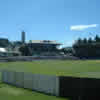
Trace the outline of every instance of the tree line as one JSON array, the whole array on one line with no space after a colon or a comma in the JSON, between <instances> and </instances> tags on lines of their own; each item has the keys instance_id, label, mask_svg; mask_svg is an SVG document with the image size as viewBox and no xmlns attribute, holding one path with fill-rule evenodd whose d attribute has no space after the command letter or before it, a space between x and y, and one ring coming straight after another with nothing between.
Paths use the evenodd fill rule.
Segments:
<instances>
[{"instance_id":1,"label":"tree line","mask_svg":"<svg viewBox=\"0 0 100 100\"><path fill-rule=\"evenodd\" d=\"M91 37L87 39L88 38L81 39L80 37L73 45L73 49L74 51L73 52L75 56L82 57L88 57L86 58L91 57L100 57L100 38L97 34L94 38L93 40Z\"/></svg>"}]
</instances>

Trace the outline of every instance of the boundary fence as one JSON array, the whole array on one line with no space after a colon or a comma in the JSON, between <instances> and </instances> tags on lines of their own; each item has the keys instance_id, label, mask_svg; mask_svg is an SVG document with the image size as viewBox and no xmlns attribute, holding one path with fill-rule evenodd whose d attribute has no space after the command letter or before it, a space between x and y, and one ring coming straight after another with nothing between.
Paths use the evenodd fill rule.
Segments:
<instances>
[{"instance_id":1,"label":"boundary fence","mask_svg":"<svg viewBox=\"0 0 100 100\"><path fill-rule=\"evenodd\" d=\"M71 100L94 100L99 97L100 97L100 79L92 78L86 78L72 77L56 76L43 75L35 74L30 73L18 72L3 70L2 73L2 82L13 85L19 87L33 90L41 92L52 95L58 96L71 98Z\"/></svg>"},{"instance_id":2,"label":"boundary fence","mask_svg":"<svg viewBox=\"0 0 100 100\"><path fill-rule=\"evenodd\" d=\"M13 57L0 57L0 62L9 62L22 61L28 61L41 60L53 60L51 59L56 60L78 60L79 58L72 56L65 56L67 57L61 56L36 56L38 57L32 56L15 56Z\"/></svg>"},{"instance_id":3,"label":"boundary fence","mask_svg":"<svg viewBox=\"0 0 100 100\"><path fill-rule=\"evenodd\" d=\"M17 72L9 71L5 70L7 71L2 71L2 80L5 84L6 83L17 86L18 87L25 88L37 91L42 92L53 95L59 96L59 81L58 77L54 76L43 75L35 74L21 72Z\"/></svg>"}]
</instances>

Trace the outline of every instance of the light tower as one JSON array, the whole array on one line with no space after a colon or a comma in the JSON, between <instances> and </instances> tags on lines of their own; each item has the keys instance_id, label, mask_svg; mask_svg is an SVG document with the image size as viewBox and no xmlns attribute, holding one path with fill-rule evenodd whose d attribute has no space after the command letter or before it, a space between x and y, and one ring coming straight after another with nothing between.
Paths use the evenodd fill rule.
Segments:
<instances>
[{"instance_id":1,"label":"light tower","mask_svg":"<svg viewBox=\"0 0 100 100\"><path fill-rule=\"evenodd\" d=\"M25 33L26 32L22 31L22 43L25 44Z\"/></svg>"}]
</instances>

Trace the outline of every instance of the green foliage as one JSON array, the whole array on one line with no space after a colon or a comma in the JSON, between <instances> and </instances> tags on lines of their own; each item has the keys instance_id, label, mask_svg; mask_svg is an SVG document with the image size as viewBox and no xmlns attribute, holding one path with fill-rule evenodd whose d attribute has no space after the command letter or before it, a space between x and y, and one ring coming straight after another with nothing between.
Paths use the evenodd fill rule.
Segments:
<instances>
[{"instance_id":1,"label":"green foliage","mask_svg":"<svg viewBox=\"0 0 100 100\"><path fill-rule=\"evenodd\" d=\"M88 42L88 41L85 37L82 42L85 44L89 43Z\"/></svg>"},{"instance_id":2,"label":"green foliage","mask_svg":"<svg viewBox=\"0 0 100 100\"><path fill-rule=\"evenodd\" d=\"M73 52L72 47L65 47L60 50L65 54L72 54Z\"/></svg>"},{"instance_id":3,"label":"green foliage","mask_svg":"<svg viewBox=\"0 0 100 100\"><path fill-rule=\"evenodd\" d=\"M93 40L91 37L87 40L86 38L82 39L84 40L78 39L76 43L75 42L73 46L75 53L75 55L81 57L100 57L100 38L97 34L96 36ZM81 40L81 41L79 45L79 40Z\"/></svg>"},{"instance_id":4,"label":"green foliage","mask_svg":"<svg viewBox=\"0 0 100 100\"><path fill-rule=\"evenodd\" d=\"M30 49L27 45L23 44L19 49L19 50L22 54L22 56L31 56L32 55Z\"/></svg>"},{"instance_id":5,"label":"green foliage","mask_svg":"<svg viewBox=\"0 0 100 100\"><path fill-rule=\"evenodd\" d=\"M100 42L100 38L97 34L95 38L96 39L94 39L96 43L99 42Z\"/></svg>"},{"instance_id":6,"label":"green foliage","mask_svg":"<svg viewBox=\"0 0 100 100\"><path fill-rule=\"evenodd\" d=\"M90 44L94 42L93 41L91 37L88 39L88 43Z\"/></svg>"},{"instance_id":7,"label":"green foliage","mask_svg":"<svg viewBox=\"0 0 100 100\"><path fill-rule=\"evenodd\" d=\"M77 41L77 43L79 46L82 42L82 39L80 37Z\"/></svg>"}]
</instances>

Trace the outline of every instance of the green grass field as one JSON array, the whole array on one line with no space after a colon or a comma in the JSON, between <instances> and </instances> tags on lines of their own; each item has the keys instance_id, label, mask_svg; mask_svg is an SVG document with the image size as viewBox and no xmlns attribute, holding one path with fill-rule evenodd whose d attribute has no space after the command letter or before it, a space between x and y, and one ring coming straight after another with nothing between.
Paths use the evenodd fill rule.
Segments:
<instances>
[{"instance_id":1,"label":"green grass field","mask_svg":"<svg viewBox=\"0 0 100 100\"><path fill-rule=\"evenodd\" d=\"M5 84L2 84L1 82L0 87L0 99L3 100L65 100L67 99L53 96L46 95L41 93L39 93L32 91L24 89L18 88Z\"/></svg>"},{"instance_id":2,"label":"green grass field","mask_svg":"<svg viewBox=\"0 0 100 100\"><path fill-rule=\"evenodd\" d=\"M79 60L73 61L75 60L61 60L63 61L59 60L44 60L40 61L26 62L12 62L4 63L0 63L0 70L5 69L24 72L29 72L39 74L58 75L57 76L61 75L65 76L69 76L86 77L93 77L100 78L100 60L82 60L84 61ZM44 94L31 91L10 86L5 84L0 84L0 99L5 100L14 100L12 99L19 100L23 100L21 99L26 100L66 100L66 98L61 98L53 96L46 95Z\"/></svg>"},{"instance_id":3,"label":"green grass field","mask_svg":"<svg viewBox=\"0 0 100 100\"><path fill-rule=\"evenodd\" d=\"M82 60L84 61L80 60L73 60L67 61L69 60L62 61L64 60L60 61L62 60L45 60L40 61L26 62L12 62L4 63L0 63L0 69L5 69L18 71L25 72L29 72L37 74L44 74L55 75L59 76L60 75L67 76L71 76L86 77L95 77L100 78L100 73L99 75L100 69L100 60Z\"/></svg>"}]
</instances>

